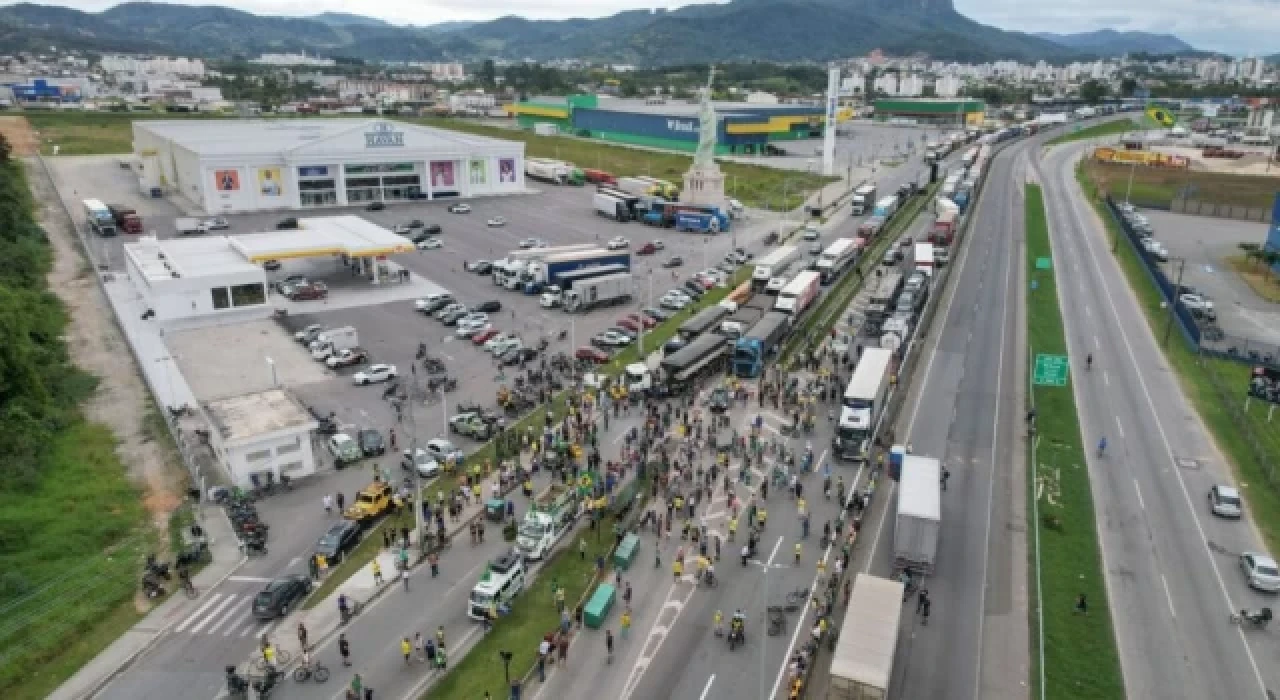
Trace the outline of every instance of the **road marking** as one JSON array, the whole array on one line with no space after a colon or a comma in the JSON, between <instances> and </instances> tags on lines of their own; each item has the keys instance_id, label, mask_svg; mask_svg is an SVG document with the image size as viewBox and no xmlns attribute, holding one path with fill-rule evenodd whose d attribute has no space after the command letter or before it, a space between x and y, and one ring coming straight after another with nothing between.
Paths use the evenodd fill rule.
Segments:
<instances>
[{"instance_id":1,"label":"road marking","mask_svg":"<svg viewBox=\"0 0 1280 700\"><path fill-rule=\"evenodd\" d=\"M234 582L265 583L269 582L273 579L265 577L245 576L231 576L226 580Z\"/></svg>"},{"instance_id":2,"label":"road marking","mask_svg":"<svg viewBox=\"0 0 1280 700\"><path fill-rule=\"evenodd\" d=\"M238 598L237 596L227 596L223 601L210 612L198 623L190 629L190 634L197 634L209 624L216 617L232 604L236 602Z\"/></svg>"},{"instance_id":3,"label":"road marking","mask_svg":"<svg viewBox=\"0 0 1280 700\"><path fill-rule=\"evenodd\" d=\"M713 673L709 678L698 700L705 700L708 695L716 676Z\"/></svg>"},{"instance_id":4,"label":"road marking","mask_svg":"<svg viewBox=\"0 0 1280 700\"><path fill-rule=\"evenodd\" d=\"M769 558L765 563L765 566L772 566L778 550L784 539L784 536L779 536L777 540Z\"/></svg>"},{"instance_id":5,"label":"road marking","mask_svg":"<svg viewBox=\"0 0 1280 700\"><path fill-rule=\"evenodd\" d=\"M193 622L210 608L221 600L224 594L220 593L215 593L201 606L176 627L173 631L178 633L182 632Z\"/></svg>"},{"instance_id":6,"label":"road marking","mask_svg":"<svg viewBox=\"0 0 1280 700\"><path fill-rule=\"evenodd\" d=\"M1167 601L1172 617L1176 618L1177 616L1174 606L1169 585L1166 577L1161 573L1161 577Z\"/></svg>"},{"instance_id":7,"label":"road marking","mask_svg":"<svg viewBox=\"0 0 1280 700\"><path fill-rule=\"evenodd\" d=\"M1098 336L1095 335L1093 338L1094 341L1095 349L1100 349L1100 342Z\"/></svg>"},{"instance_id":8,"label":"road marking","mask_svg":"<svg viewBox=\"0 0 1280 700\"><path fill-rule=\"evenodd\" d=\"M1110 382L1109 381L1109 375L1105 370L1103 373L1104 383L1104 385L1109 386Z\"/></svg>"},{"instance_id":9,"label":"road marking","mask_svg":"<svg viewBox=\"0 0 1280 700\"><path fill-rule=\"evenodd\" d=\"M1124 432L1123 426L1119 416L1116 416L1116 422L1119 436L1123 439L1125 437Z\"/></svg>"},{"instance_id":10,"label":"road marking","mask_svg":"<svg viewBox=\"0 0 1280 700\"><path fill-rule=\"evenodd\" d=\"M243 613L237 618L233 624L229 626L222 636L229 637L239 631L239 636L244 636L245 634L252 625L252 623L248 624L251 613L251 607L246 607ZM213 634L213 630L210 630L210 634Z\"/></svg>"},{"instance_id":11,"label":"road marking","mask_svg":"<svg viewBox=\"0 0 1280 700\"><path fill-rule=\"evenodd\" d=\"M1091 318L1092 316L1091 308L1087 305L1085 305L1084 308L1084 312L1086 316L1087 317Z\"/></svg>"},{"instance_id":12,"label":"road marking","mask_svg":"<svg viewBox=\"0 0 1280 700\"><path fill-rule=\"evenodd\" d=\"M1145 504L1141 492L1139 484L1135 477L1134 482L1135 490L1139 503L1141 509L1145 511Z\"/></svg>"}]
</instances>

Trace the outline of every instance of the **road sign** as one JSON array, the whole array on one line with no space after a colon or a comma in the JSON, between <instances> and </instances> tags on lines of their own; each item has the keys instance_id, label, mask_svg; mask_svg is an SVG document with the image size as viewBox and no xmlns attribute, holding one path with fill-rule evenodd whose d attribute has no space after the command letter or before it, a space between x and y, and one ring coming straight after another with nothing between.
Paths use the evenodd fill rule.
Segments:
<instances>
[{"instance_id":1,"label":"road sign","mask_svg":"<svg viewBox=\"0 0 1280 700\"><path fill-rule=\"evenodd\" d=\"M1069 365L1067 356L1057 355L1037 354L1035 360L1033 375L1033 384L1044 386L1065 386L1067 382Z\"/></svg>"},{"instance_id":2,"label":"road sign","mask_svg":"<svg viewBox=\"0 0 1280 700\"><path fill-rule=\"evenodd\" d=\"M1038 257L1035 262L1035 266L1037 270L1048 270L1052 268L1051 258L1047 257Z\"/></svg>"}]
</instances>

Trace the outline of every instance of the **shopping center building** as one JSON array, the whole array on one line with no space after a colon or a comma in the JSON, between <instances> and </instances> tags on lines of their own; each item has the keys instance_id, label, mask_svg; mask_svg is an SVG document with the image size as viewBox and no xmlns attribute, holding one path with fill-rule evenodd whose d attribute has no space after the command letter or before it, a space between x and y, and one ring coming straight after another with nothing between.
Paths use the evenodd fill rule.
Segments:
<instances>
[{"instance_id":1,"label":"shopping center building","mask_svg":"<svg viewBox=\"0 0 1280 700\"><path fill-rule=\"evenodd\" d=\"M141 120L133 122L133 147L138 160L141 190L181 198L208 214L355 205L376 201L472 197L524 191L524 143L382 119L316 119L260 120Z\"/></svg>"}]
</instances>

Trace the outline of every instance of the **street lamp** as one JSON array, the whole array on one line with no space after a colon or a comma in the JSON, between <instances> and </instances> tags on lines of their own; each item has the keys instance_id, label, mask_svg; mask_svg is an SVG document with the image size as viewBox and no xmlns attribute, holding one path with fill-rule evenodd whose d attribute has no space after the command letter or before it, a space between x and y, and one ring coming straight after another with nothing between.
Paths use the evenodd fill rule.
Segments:
<instances>
[{"instance_id":1,"label":"street lamp","mask_svg":"<svg viewBox=\"0 0 1280 700\"><path fill-rule=\"evenodd\" d=\"M512 652L505 650L500 650L499 653L504 665L504 673L505 683L508 688L510 693L514 694L511 685L509 670L509 665L513 656Z\"/></svg>"}]
</instances>

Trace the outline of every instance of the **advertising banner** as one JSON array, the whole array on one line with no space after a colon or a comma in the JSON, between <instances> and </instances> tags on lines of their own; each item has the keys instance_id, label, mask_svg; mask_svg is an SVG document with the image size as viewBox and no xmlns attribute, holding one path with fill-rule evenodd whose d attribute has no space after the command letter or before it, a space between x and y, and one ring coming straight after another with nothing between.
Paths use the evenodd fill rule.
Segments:
<instances>
[{"instance_id":1,"label":"advertising banner","mask_svg":"<svg viewBox=\"0 0 1280 700\"><path fill-rule=\"evenodd\" d=\"M431 184L433 188L450 188L455 187L455 182L454 163L451 161L434 161L430 163Z\"/></svg>"},{"instance_id":2,"label":"advertising banner","mask_svg":"<svg viewBox=\"0 0 1280 700\"><path fill-rule=\"evenodd\" d=\"M516 164L515 159L510 158L499 159L500 183L515 183L517 179L516 170Z\"/></svg>"},{"instance_id":3,"label":"advertising banner","mask_svg":"<svg viewBox=\"0 0 1280 700\"><path fill-rule=\"evenodd\" d=\"M221 192L238 192L240 188L239 175L238 170L216 170L214 174L215 188Z\"/></svg>"},{"instance_id":4,"label":"advertising banner","mask_svg":"<svg viewBox=\"0 0 1280 700\"><path fill-rule=\"evenodd\" d=\"M475 185L484 185L487 181L487 162L482 159L472 159L469 164L470 184Z\"/></svg>"},{"instance_id":5,"label":"advertising banner","mask_svg":"<svg viewBox=\"0 0 1280 700\"><path fill-rule=\"evenodd\" d=\"M266 197L278 197L283 195L283 188L281 168L277 167L266 167L257 169L258 185L260 194Z\"/></svg>"}]
</instances>

